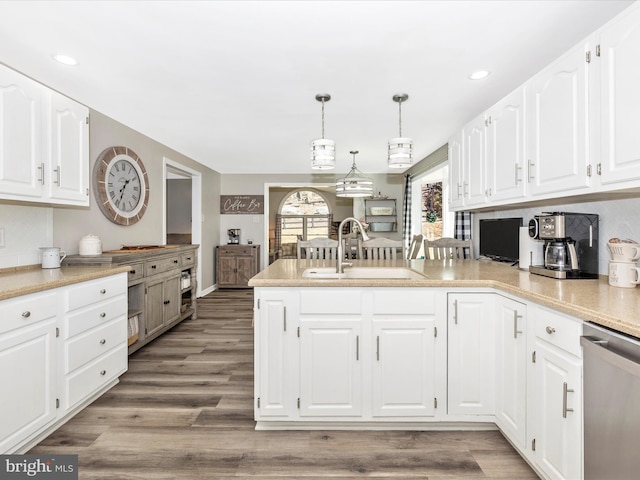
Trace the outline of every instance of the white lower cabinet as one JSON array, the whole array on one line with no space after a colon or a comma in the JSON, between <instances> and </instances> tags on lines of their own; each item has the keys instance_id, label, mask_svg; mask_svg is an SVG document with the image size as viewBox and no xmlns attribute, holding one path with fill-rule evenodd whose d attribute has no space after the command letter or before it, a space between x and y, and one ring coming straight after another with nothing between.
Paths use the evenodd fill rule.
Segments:
<instances>
[{"instance_id":1,"label":"white lower cabinet","mask_svg":"<svg viewBox=\"0 0 640 480\"><path fill-rule=\"evenodd\" d=\"M495 353L496 345L494 303L494 295L483 293L448 293L448 415L493 415L495 410Z\"/></svg>"},{"instance_id":2,"label":"white lower cabinet","mask_svg":"<svg viewBox=\"0 0 640 480\"><path fill-rule=\"evenodd\" d=\"M530 318L534 321L535 335L531 361L532 381L529 386L530 413L531 447L536 464L549 479L556 480L564 479L569 480L582 478L582 357L579 339L582 332L582 325L580 321L541 307L535 307L530 312Z\"/></svg>"},{"instance_id":3,"label":"white lower cabinet","mask_svg":"<svg viewBox=\"0 0 640 480\"><path fill-rule=\"evenodd\" d=\"M495 410L496 422L502 431L520 448L525 448L526 442L526 403L527 381L526 373L527 361L527 305L500 295L495 295L495 310L497 326L496 355L496 406Z\"/></svg>"},{"instance_id":4,"label":"white lower cabinet","mask_svg":"<svg viewBox=\"0 0 640 480\"><path fill-rule=\"evenodd\" d=\"M67 420L81 408L114 384L127 367L127 283L126 272L111 276L1 301L2 319L0 326L0 382L3 392L0 413L0 454L18 453L27 449Z\"/></svg>"}]
</instances>

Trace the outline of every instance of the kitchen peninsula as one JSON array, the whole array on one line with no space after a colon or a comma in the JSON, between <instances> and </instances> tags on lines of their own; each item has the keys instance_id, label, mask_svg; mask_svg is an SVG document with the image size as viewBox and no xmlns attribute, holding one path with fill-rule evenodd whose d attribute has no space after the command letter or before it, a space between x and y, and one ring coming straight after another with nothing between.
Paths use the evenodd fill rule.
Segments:
<instances>
[{"instance_id":1,"label":"kitchen peninsula","mask_svg":"<svg viewBox=\"0 0 640 480\"><path fill-rule=\"evenodd\" d=\"M499 428L517 450L543 478L582 478L582 351L580 344L583 321L589 321L635 336L640 336L640 296L636 290L610 287L605 276L597 280L559 280L533 275L505 264L488 261L407 260L370 262L354 261L354 267L407 267L423 276L410 279L353 278L323 279L302 277L306 269L332 268L334 262L311 260L279 260L251 279L249 285L255 287L255 416L258 429L462 429Z\"/></svg>"}]
</instances>

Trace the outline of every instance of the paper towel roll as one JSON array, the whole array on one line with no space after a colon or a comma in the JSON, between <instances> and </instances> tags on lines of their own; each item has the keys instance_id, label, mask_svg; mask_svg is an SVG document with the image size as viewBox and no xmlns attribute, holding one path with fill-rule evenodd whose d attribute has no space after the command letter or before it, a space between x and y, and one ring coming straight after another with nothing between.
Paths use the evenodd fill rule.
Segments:
<instances>
[{"instance_id":1,"label":"paper towel roll","mask_svg":"<svg viewBox=\"0 0 640 480\"><path fill-rule=\"evenodd\" d=\"M519 268L527 271L530 265L544 265L543 256L543 249L544 241L536 240L529 236L528 226L520 227L519 238Z\"/></svg>"}]
</instances>

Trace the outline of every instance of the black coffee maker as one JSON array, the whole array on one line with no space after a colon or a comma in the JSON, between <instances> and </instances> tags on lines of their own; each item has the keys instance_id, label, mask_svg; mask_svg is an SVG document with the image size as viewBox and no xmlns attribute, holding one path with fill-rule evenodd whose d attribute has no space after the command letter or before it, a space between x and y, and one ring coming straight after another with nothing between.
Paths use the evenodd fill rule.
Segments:
<instances>
[{"instance_id":1,"label":"black coffee maker","mask_svg":"<svg viewBox=\"0 0 640 480\"><path fill-rule=\"evenodd\" d=\"M543 250L544 258L544 265L530 266L528 270L532 273L558 279L598 279L598 215L566 212L553 212L536 215L529 223L529 234L531 238L544 240Z\"/></svg>"}]
</instances>

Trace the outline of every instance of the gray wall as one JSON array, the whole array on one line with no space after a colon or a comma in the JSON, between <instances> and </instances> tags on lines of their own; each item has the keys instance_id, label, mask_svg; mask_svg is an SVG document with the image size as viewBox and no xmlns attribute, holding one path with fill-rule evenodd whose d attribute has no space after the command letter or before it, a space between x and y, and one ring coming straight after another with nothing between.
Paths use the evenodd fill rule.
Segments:
<instances>
[{"instance_id":1,"label":"gray wall","mask_svg":"<svg viewBox=\"0 0 640 480\"><path fill-rule=\"evenodd\" d=\"M91 111L90 142L90 152L91 166L102 151L111 146L122 145L131 148L142 160L148 173L150 190L148 208L143 218L136 224L129 226L119 226L107 220L97 207L92 193L90 208L53 208L53 244L64 249L70 254L78 253L78 243L81 237L89 233L100 236L103 244L103 250L119 249L123 244L164 244L163 231L164 206L162 202L163 181L163 158L168 158L202 174L202 242L199 254L202 258L202 280L201 289L205 290L213 286L213 249L219 238L219 216L220 174L134 130L95 111Z\"/></svg>"}]
</instances>

